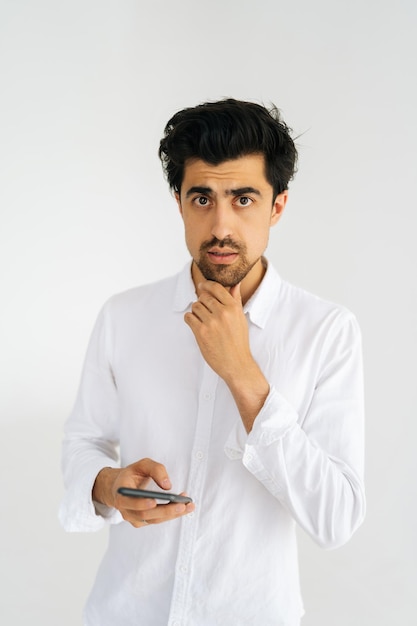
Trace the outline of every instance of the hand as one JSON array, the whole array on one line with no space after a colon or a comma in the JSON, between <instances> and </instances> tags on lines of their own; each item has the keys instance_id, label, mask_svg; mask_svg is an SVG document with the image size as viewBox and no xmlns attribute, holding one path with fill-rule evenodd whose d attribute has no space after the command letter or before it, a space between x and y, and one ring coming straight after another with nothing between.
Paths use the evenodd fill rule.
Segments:
<instances>
[{"instance_id":1,"label":"hand","mask_svg":"<svg viewBox=\"0 0 417 626\"><path fill-rule=\"evenodd\" d=\"M228 290L220 284L213 281L205 281L197 285L198 301L193 303L191 311L185 314L184 319L193 332L203 357L210 366L228 385L234 398L246 429L249 433L257 415L262 407L269 392L269 385L251 353L249 342L249 335L247 322L243 310L239 284Z\"/></svg>"},{"instance_id":2,"label":"hand","mask_svg":"<svg viewBox=\"0 0 417 626\"><path fill-rule=\"evenodd\" d=\"M158 505L154 499L135 498L124 496L118 493L118 487L145 488L151 479L164 490L170 490L171 482L164 466L150 459L143 459L124 468L105 468L98 473L93 489L93 499L96 501L119 510L124 520L130 522L135 528L151 524L156 524L180 517L193 511L195 507L193 503L187 504L171 503Z\"/></svg>"},{"instance_id":3,"label":"hand","mask_svg":"<svg viewBox=\"0 0 417 626\"><path fill-rule=\"evenodd\" d=\"M211 281L205 281L197 285L198 301L192 304L192 313L186 313L184 319L193 332L203 357L216 373L227 382L237 377L247 365L253 361L249 346L248 325L243 311L239 285L228 290L218 283Z\"/></svg>"}]
</instances>

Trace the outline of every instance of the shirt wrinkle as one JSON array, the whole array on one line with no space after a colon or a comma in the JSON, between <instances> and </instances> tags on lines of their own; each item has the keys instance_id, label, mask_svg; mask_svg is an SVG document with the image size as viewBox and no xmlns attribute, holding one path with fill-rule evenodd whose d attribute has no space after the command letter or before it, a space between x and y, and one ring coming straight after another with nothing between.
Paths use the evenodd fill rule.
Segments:
<instances>
[{"instance_id":1,"label":"shirt wrinkle","mask_svg":"<svg viewBox=\"0 0 417 626\"><path fill-rule=\"evenodd\" d=\"M360 331L354 318L344 310L282 280L270 263L259 287L244 307L248 320L251 350L269 383L271 390L248 435L228 387L205 362L192 333L180 314L196 299L189 262L179 275L114 296L100 314L92 333L76 403L66 423L63 455L65 493L59 513L62 525L69 531L96 531L106 525L110 531L109 544L84 611L84 626L176 626L243 626L253 614L261 626L299 626L303 610L298 570L295 524L300 526L320 545L329 549L345 543L362 522L365 511L363 480L363 400ZM91 493L95 479L101 468L125 466L147 456L166 465L175 491L187 491L197 505L194 513L167 523L136 529L124 521L118 511L93 503Z\"/></svg>"}]
</instances>

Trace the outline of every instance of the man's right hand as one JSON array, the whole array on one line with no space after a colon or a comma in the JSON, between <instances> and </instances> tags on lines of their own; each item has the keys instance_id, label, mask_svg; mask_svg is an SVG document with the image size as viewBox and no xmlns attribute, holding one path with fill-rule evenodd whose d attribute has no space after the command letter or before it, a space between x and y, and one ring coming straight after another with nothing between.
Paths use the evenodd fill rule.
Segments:
<instances>
[{"instance_id":1,"label":"man's right hand","mask_svg":"<svg viewBox=\"0 0 417 626\"><path fill-rule=\"evenodd\" d=\"M159 487L165 490L171 489L171 483L165 466L150 459L144 458L124 468L104 468L99 472L93 487L93 500L104 505L118 509L124 520L130 523L136 528L151 524L156 524L178 518L193 511L195 507L193 503L185 505L177 503L159 504L153 499L136 498L124 496L118 493L119 487L126 487L144 489L152 478Z\"/></svg>"}]
</instances>

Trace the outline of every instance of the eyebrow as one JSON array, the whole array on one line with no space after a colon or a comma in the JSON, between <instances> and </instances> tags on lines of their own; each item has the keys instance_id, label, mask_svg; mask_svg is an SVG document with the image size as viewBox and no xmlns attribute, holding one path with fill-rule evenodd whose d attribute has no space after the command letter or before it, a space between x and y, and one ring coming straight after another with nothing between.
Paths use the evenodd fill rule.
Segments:
<instances>
[{"instance_id":1,"label":"eyebrow","mask_svg":"<svg viewBox=\"0 0 417 626\"><path fill-rule=\"evenodd\" d=\"M212 189L210 187L198 186L192 186L186 193L186 198L187 198L192 195L192 194L197 193L205 195L209 195L212 193Z\"/></svg>"},{"instance_id":2,"label":"eyebrow","mask_svg":"<svg viewBox=\"0 0 417 626\"><path fill-rule=\"evenodd\" d=\"M226 190L226 195L241 196L247 194L253 194L261 196L260 191L255 188L248 186L239 188ZM197 193L205 195L209 195L213 193L213 189L209 187L199 186L192 186L186 193L187 198L193 194Z\"/></svg>"}]
</instances>

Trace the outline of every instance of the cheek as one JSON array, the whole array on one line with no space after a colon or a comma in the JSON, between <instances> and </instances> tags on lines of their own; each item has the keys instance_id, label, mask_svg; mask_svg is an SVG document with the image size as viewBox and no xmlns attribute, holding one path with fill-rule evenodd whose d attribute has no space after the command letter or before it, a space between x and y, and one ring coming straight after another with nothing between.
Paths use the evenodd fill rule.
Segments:
<instances>
[{"instance_id":1,"label":"cheek","mask_svg":"<svg viewBox=\"0 0 417 626\"><path fill-rule=\"evenodd\" d=\"M199 232L195 227L188 223L184 223L185 233L185 239L187 247L190 252L194 252L198 251L202 242Z\"/></svg>"},{"instance_id":2,"label":"cheek","mask_svg":"<svg viewBox=\"0 0 417 626\"><path fill-rule=\"evenodd\" d=\"M265 226L263 227L253 228L248 229L245 234L246 243L248 250L254 250L254 252L264 251L269 239L269 226Z\"/></svg>"}]
</instances>

